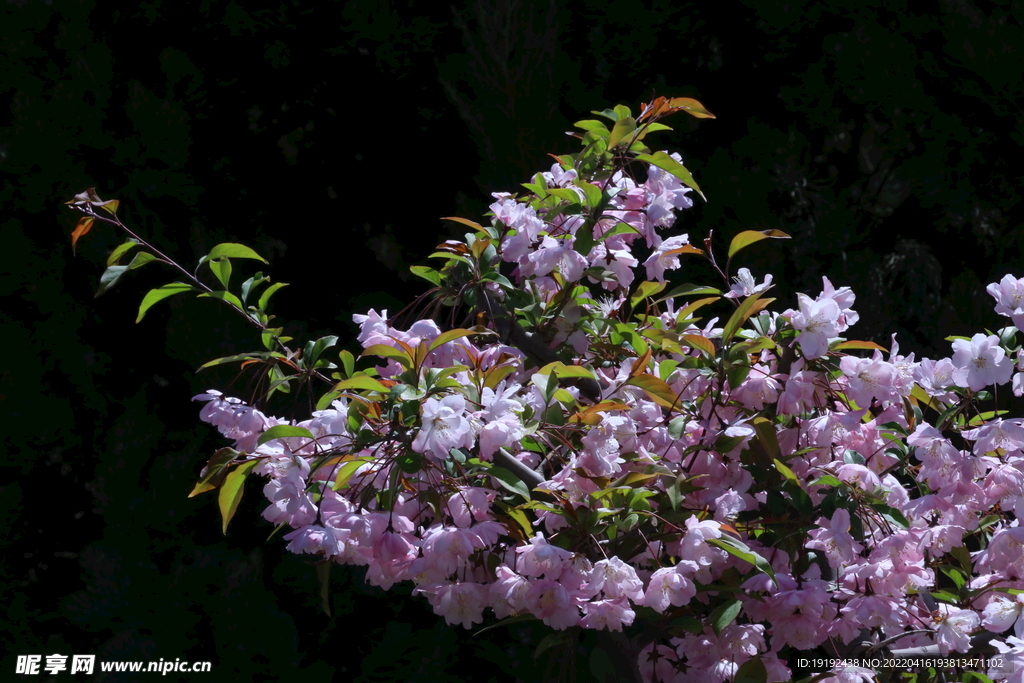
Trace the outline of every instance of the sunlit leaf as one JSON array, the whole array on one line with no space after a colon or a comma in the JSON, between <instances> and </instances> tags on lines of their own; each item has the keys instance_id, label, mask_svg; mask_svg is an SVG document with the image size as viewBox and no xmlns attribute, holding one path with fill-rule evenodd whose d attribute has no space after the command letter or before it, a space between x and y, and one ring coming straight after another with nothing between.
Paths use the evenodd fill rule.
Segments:
<instances>
[{"instance_id":1,"label":"sunlit leaf","mask_svg":"<svg viewBox=\"0 0 1024 683\"><path fill-rule=\"evenodd\" d=\"M259 464L260 460L251 460L242 464L227 474L221 487L218 499L218 503L222 518L222 531L225 535L229 523L236 512L244 491L244 483L249 473Z\"/></svg>"},{"instance_id":2,"label":"sunlit leaf","mask_svg":"<svg viewBox=\"0 0 1024 683\"><path fill-rule=\"evenodd\" d=\"M261 310L265 310L271 297L281 288L288 286L288 283L279 282L271 285L268 289L263 292L258 302L258 306Z\"/></svg>"},{"instance_id":3,"label":"sunlit leaf","mask_svg":"<svg viewBox=\"0 0 1024 683\"><path fill-rule=\"evenodd\" d=\"M775 229L759 231L749 230L741 232L734 237L731 242L728 251L728 257L731 258L739 251L744 248L759 241L770 238L790 238L790 235Z\"/></svg>"},{"instance_id":4,"label":"sunlit leaf","mask_svg":"<svg viewBox=\"0 0 1024 683\"><path fill-rule=\"evenodd\" d=\"M243 310L243 305L239 298L233 293L226 291L214 291L216 292L211 292L199 294L197 298L213 298L225 301L239 310Z\"/></svg>"},{"instance_id":5,"label":"sunlit leaf","mask_svg":"<svg viewBox=\"0 0 1024 683\"><path fill-rule=\"evenodd\" d=\"M676 392L664 381L652 375L646 374L641 374L629 379L625 384L639 387L653 400L660 405L672 409L678 407L679 398Z\"/></svg>"},{"instance_id":6,"label":"sunlit leaf","mask_svg":"<svg viewBox=\"0 0 1024 683\"><path fill-rule=\"evenodd\" d=\"M494 477L502 487L521 496L526 500L530 500L530 491L526 484L517 476L511 471L501 467L493 467L487 470L487 474Z\"/></svg>"},{"instance_id":7,"label":"sunlit leaf","mask_svg":"<svg viewBox=\"0 0 1024 683\"><path fill-rule=\"evenodd\" d=\"M443 345L451 341L473 335L484 333L489 334L494 334L491 330L484 328L471 329L457 328L445 332L440 335L431 342L427 350L429 353Z\"/></svg>"},{"instance_id":8,"label":"sunlit leaf","mask_svg":"<svg viewBox=\"0 0 1024 683\"><path fill-rule=\"evenodd\" d=\"M184 283L174 282L152 290L146 294L140 306L136 321L136 323L140 322L143 318L146 312L155 304L169 297L188 291L194 291L196 288Z\"/></svg>"},{"instance_id":9,"label":"sunlit leaf","mask_svg":"<svg viewBox=\"0 0 1024 683\"><path fill-rule=\"evenodd\" d=\"M106 265L109 266L116 265L121 257L129 250L139 245L139 242L133 240L129 240L116 247L108 258Z\"/></svg>"},{"instance_id":10,"label":"sunlit leaf","mask_svg":"<svg viewBox=\"0 0 1024 683\"><path fill-rule=\"evenodd\" d=\"M71 239L73 248L73 253L75 253L77 242L79 239L90 231L95 220L92 216L87 216L80 219L71 235Z\"/></svg>"},{"instance_id":11,"label":"sunlit leaf","mask_svg":"<svg viewBox=\"0 0 1024 683\"><path fill-rule=\"evenodd\" d=\"M729 536L723 536L717 539L707 539L707 542L723 549L735 556L753 565L760 571L768 575L777 586L777 582L775 580L774 571L766 559L752 550L742 542Z\"/></svg>"},{"instance_id":12,"label":"sunlit leaf","mask_svg":"<svg viewBox=\"0 0 1024 683\"><path fill-rule=\"evenodd\" d=\"M215 489L228 474L224 467L238 456L240 452L228 447L224 447L215 452L201 471L200 480L195 486L188 497L190 498L207 491Z\"/></svg>"},{"instance_id":13,"label":"sunlit leaf","mask_svg":"<svg viewBox=\"0 0 1024 683\"><path fill-rule=\"evenodd\" d=\"M277 425L262 433L258 439L257 445L261 445L270 441L281 438L297 437L313 439L313 435L308 429L291 425Z\"/></svg>"},{"instance_id":14,"label":"sunlit leaf","mask_svg":"<svg viewBox=\"0 0 1024 683\"><path fill-rule=\"evenodd\" d=\"M638 304L646 298L657 294L663 290L666 286L665 282L658 282L646 281L639 284L630 300L631 306L635 308Z\"/></svg>"},{"instance_id":15,"label":"sunlit leaf","mask_svg":"<svg viewBox=\"0 0 1024 683\"><path fill-rule=\"evenodd\" d=\"M685 185L697 192L706 203L706 198L689 171L685 166L664 151L659 151L653 154L641 154L637 156L637 160L651 164L668 172L677 178Z\"/></svg>"},{"instance_id":16,"label":"sunlit leaf","mask_svg":"<svg viewBox=\"0 0 1024 683\"><path fill-rule=\"evenodd\" d=\"M349 459L346 463L339 468L338 473L332 486L332 490L337 491L347 487L348 483L360 467L374 459L370 456L361 456L354 458L351 456L346 456L342 459Z\"/></svg>"},{"instance_id":17,"label":"sunlit leaf","mask_svg":"<svg viewBox=\"0 0 1024 683\"><path fill-rule=\"evenodd\" d=\"M370 355L393 359L398 361L407 369L413 368L413 361L410 355L400 349L384 344L376 344L368 347L360 354L360 358Z\"/></svg>"},{"instance_id":18,"label":"sunlit leaf","mask_svg":"<svg viewBox=\"0 0 1024 683\"><path fill-rule=\"evenodd\" d=\"M441 274L436 270L426 266L412 265L409 270L414 274L428 281L436 286L440 286L441 282Z\"/></svg>"},{"instance_id":19,"label":"sunlit leaf","mask_svg":"<svg viewBox=\"0 0 1024 683\"><path fill-rule=\"evenodd\" d=\"M698 350L710 357L714 357L716 353L714 342L701 335L695 334L682 334L679 339L679 343Z\"/></svg>"},{"instance_id":20,"label":"sunlit leaf","mask_svg":"<svg viewBox=\"0 0 1024 683\"><path fill-rule=\"evenodd\" d=\"M613 127L610 134L608 142L609 147L614 147L626 137L635 132L636 128L636 121L629 115L618 120Z\"/></svg>"},{"instance_id":21,"label":"sunlit leaf","mask_svg":"<svg viewBox=\"0 0 1024 683\"><path fill-rule=\"evenodd\" d=\"M752 316L764 309L766 306L775 301L775 298L763 299L758 298L761 295L753 295L746 298L733 313L723 330L722 337L723 341L727 343L732 339L747 320Z\"/></svg>"},{"instance_id":22,"label":"sunlit leaf","mask_svg":"<svg viewBox=\"0 0 1024 683\"><path fill-rule=\"evenodd\" d=\"M480 224L468 219L460 217L441 217L441 220L446 220L456 222L467 226L477 231L484 231L483 227Z\"/></svg>"},{"instance_id":23,"label":"sunlit leaf","mask_svg":"<svg viewBox=\"0 0 1024 683\"><path fill-rule=\"evenodd\" d=\"M214 247L207 256L207 259L212 260L223 258L241 258L258 260L268 264L268 262L252 249L244 245L235 243L222 243Z\"/></svg>"},{"instance_id":24,"label":"sunlit leaf","mask_svg":"<svg viewBox=\"0 0 1024 683\"><path fill-rule=\"evenodd\" d=\"M877 350L888 353L888 350L884 347L874 342L868 341L863 341L851 340L849 341L841 342L832 347L834 350Z\"/></svg>"}]
</instances>

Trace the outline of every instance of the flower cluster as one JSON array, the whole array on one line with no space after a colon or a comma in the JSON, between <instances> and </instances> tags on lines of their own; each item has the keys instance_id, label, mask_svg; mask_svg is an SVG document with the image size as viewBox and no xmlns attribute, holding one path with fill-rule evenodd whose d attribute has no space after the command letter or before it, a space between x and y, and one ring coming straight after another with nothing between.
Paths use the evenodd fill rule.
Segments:
<instances>
[{"instance_id":1,"label":"flower cluster","mask_svg":"<svg viewBox=\"0 0 1024 683\"><path fill-rule=\"evenodd\" d=\"M798 294L795 308L773 312L762 285L744 268L721 288L687 285L660 296L682 256L715 257L673 229L677 211L691 207L693 190L680 157L638 148L642 126L621 137L621 111L612 132L585 121L587 152L563 160L535 178L526 197L495 194L490 224L438 247L444 267L419 273L436 285L434 295L478 325L443 331L432 319L397 327L384 311L358 316L359 341L376 366L336 374L337 383L308 421L286 422L212 390L195 398L207 402L200 415L233 441L240 462L267 478L265 519L288 528L288 550L367 567L367 581L385 588L409 580L447 622L469 627L493 616L532 615L552 628L625 629L648 613L648 628L662 628L640 656L645 681L726 681L756 661L767 681L789 681L792 652L839 648L865 640L898 648L934 644L942 654L969 651L973 636L987 631L1007 660L1024 658L1024 526L1024 420L976 410L994 385L1024 394L1024 361L1014 343L1015 328L953 341L950 357L934 360L901 355L894 335L889 348L845 338L857 318L854 292L824 279L818 295ZM999 314L1024 325L1024 280L1008 276L988 288ZM865 669L835 669L832 680L871 680ZM781 234L747 233L729 252ZM642 182L614 149L645 162ZM1020 680L1021 671L991 670L992 679ZM723 318L700 319L700 310L721 305Z\"/></svg>"}]
</instances>

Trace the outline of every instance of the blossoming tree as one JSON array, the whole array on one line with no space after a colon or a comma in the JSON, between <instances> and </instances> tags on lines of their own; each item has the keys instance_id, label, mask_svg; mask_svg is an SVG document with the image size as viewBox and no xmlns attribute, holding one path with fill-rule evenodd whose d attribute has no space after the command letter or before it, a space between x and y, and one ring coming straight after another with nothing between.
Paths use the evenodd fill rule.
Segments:
<instances>
[{"instance_id":1,"label":"blossoming tree","mask_svg":"<svg viewBox=\"0 0 1024 683\"><path fill-rule=\"evenodd\" d=\"M823 278L819 294L799 294L794 308L772 307L772 278L730 268L737 252L764 239L788 237L776 230L742 232L730 240L723 264L710 236L695 243L676 229L677 216L702 192L678 155L649 150L645 139L678 111L713 119L697 100L658 97L635 116L621 104L576 124L583 147L525 183L526 195L496 193L487 224L452 217L470 231L437 247L438 267L412 267L432 288L420 299L422 318L402 325L382 310L355 316L363 352L330 354L338 337L324 337L294 349L266 309L282 285L259 272L231 291L232 259L264 260L243 244L221 244L204 257L215 290L134 234L110 255L101 292L128 271L157 260L187 276L146 294L137 318L162 299L188 291L220 300L259 329L264 350L216 359L266 373L262 394L246 401L211 390L194 398L204 403L200 415L233 443L210 458L192 495L216 489L225 532L249 477L265 477L266 519L283 531L288 550L367 568L366 580L385 589L407 580L449 624L473 628L488 620L538 619L555 631L554 642L570 646L580 629L595 629L607 639L593 661L609 681L855 681L890 676L894 652L915 680L1022 680L1024 673L1024 533L1024 422L999 409L999 386L1024 395L1024 363L1014 336L1024 322L1024 280L1007 276L987 289L1012 326L952 342L952 356L934 361L901 355L894 335L889 348L846 338L857 319L854 293ZM267 397L307 386L320 388L316 408L306 421L285 421L260 409ZM74 244L100 220L127 229L116 217L117 204L87 190L67 203L84 214L71 238ZM721 279L715 284L670 283L685 258L705 259Z\"/></svg>"}]
</instances>

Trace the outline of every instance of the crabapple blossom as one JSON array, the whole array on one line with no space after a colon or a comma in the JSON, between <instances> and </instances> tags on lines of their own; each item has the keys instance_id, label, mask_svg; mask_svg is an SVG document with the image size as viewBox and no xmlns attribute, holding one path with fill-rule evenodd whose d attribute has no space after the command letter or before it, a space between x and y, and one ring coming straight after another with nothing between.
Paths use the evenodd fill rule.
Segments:
<instances>
[{"instance_id":1,"label":"crabapple blossom","mask_svg":"<svg viewBox=\"0 0 1024 683\"><path fill-rule=\"evenodd\" d=\"M843 564L852 560L864 548L861 544L855 541L849 532L851 523L849 511L843 508L837 508L830 521L821 517L817 522L820 528L809 532L812 540L806 543L805 548L823 550L832 568L837 568Z\"/></svg>"},{"instance_id":2,"label":"crabapple blossom","mask_svg":"<svg viewBox=\"0 0 1024 683\"><path fill-rule=\"evenodd\" d=\"M1024 278L1016 279L1007 273L998 283L989 284L985 290L996 299L995 313L1010 317L1018 330L1024 329Z\"/></svg>"},{"instance_id":3,"label":"crabapple blossom","mask_svg":"<svg viewBox=\"0 0 1024 683\"><path fill-rule=\"evenodd\" d=\"M756 294L760 294L772 287L773 275L767 274L762 282L759 286L748 268L739 268L729 291L723 295L727 298L733 298L748 297Z\"/></svg>"},{"instance_id":4,"label":"crabapple blossom","mask_svg":"<svg viewBox=\"0 0 1024 683\"><path fill-rule=\"evenodd\" d=\"M1009 381L1014 366L1006 356L1005 352L999 345L999 338L993 335L979 334L974 335L970 341L960 339L954 340L952 344L954 352L952 360L955 367L953 379L957 386L967 387L974 391L978 391L991 384L999 385Z\"/></svg>"},{"instance_id":5,"label":"crabapple blossom","mask_svg":"<svg viewBox=\"0 0 1024 683\"><path fill-rule=\"evenodd\" d=\"M541 174L545 196L493 195L491 224L438 248L452 258L439 270L428 269L436 300L472 328L445 329L428 317L401 328L383 311L354 316L360 345L381 364L357 371L349 361L308 421L286 421L213 389L194 398L206 402L199 415L235 444L203 472L208 484L239 465L267 479L265 520L287 527L287 549L366 567L367 582L387 588L408 580L447 623L469 628L490 618L531 615L552 629L582 628L629 632L641 605L674 623L635 662L644 680L720 682L733 679L746 661L758 657L771 683L793 678L784 661L834 641L904 637L899 643L965 653L977 628L1016 634L994 646L1007 653L1024 653L1023 597L999 592L1024 585L1024 420L992 413L974 393L1010 380L1015 368L996 335L954 341L952 357L934 361L901 355L894 335L890 354L859 358L842 352L865 345L828 346L858 321L853 290L825 279L818 298L798 293L795 309L744 318L741 301L772 287L771 273L759 285L747 268L713 286L676 290L666 302L637 294L637 273L664 284L685 258L700 257L685 234L664 236L693 191L667 167L649 166L643 183L620 158L632 154L621 147L606 157L568 160ZM1024 281L1008 276L988 287L999 314L1024 323ZM932 612L920 595L967 584L957 607L942 601ZM833 669L825 680L853 683L872 680L867 668ZM292 351L269 356L315 373ZM1024 393L1024 373L1016 373L1013 392Z\"/></svg>"},{"instance_id":6,"label":"crabapple blossom","mask_svg":"<svg viewBox=\"0 0 1024 683\"><path fill-rule=\"evenodd\" d=\"M445 459L452 448L462 447L471 448L475 439L469 421L465 416L465 399L459 395L449 395L439 400L431 398L426 400L423 405L422 418L423 425L412 444L413 450L441 460Z\"/></svg>"},{"instance_id":7,"label":"crabapple blossom","mask_svg":"<svg viewBox=\"0 0 1024 683\"><path fill-rule=\"evenodd\" d=\"M825 354L828 348L829 339L837 336L839 332L839 325L838 321L841 314L840 308L833 299L827 298L821 301L816 301L803 294L798 294L799 311L791 313L791 325L800 332L795 341L799 344L805 358L810 359L818 358Z\"/></svg>"}]
</instances>

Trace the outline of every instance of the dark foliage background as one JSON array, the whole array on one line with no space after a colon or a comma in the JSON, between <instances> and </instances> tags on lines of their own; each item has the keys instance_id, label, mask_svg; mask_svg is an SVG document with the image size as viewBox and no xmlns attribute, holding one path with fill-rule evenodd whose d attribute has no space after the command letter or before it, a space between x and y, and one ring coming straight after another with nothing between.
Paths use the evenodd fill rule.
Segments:
<instances>
[{"instance_id":1,"label":"dark foliage background","mask_svg":"<svg viewBox=\"0 0 1024 683\"><path fill-rule=\"evenodd\" d=\"M439 216L482 217L493 191L512 190L575 145L563 133L592 109L664 95L698 97L719 119L679 119L658 146L680 151L710 199L679 222L696 241L713 229L719 249L739 229L781 228L795 238L750 249L741 265L776 274L782 303L820 291L822 274L855 290L862 319L856 334L888 345L887 332L897 331L904 351L948 356L943 337L1000 325L983 286L1008 272L1023 276L1020 148L1024 141L1021 3L943 2L924 15L907 3L864 1L723 3L613 0L607 3L482 0L452 8L428 1L124 3L7 1L0 24L0 233L3 357L0 373L2 545L0 612L5 679L17 654L94 654L105 660L212 660L216 676L242 680L473 681L540 680L545 666L530 659L540 632L506 627L474 639L434 618L421 600L368 588L357 571L334 569L332 618L322 614L314 568L267 536L259 490L251 489L226 539L211 495L186 499L203 461L223 443L187 399L208 387L227 388L231 373L194 372L206 360L259 346L251 331L208 300L173 298L133 325L142 292L174 277L150 265L98 300L92 298L106 255L123 237L96 227L72 257L68 236L75 219L60 203L89 185L122 202L121 218L186 265L220 241L243 241L271 259L274 280L294 283L277 297L277 309L298 339L335 331L352 347L351 314L374 306L395 312L424 289L408 272L440 241L462 233Z\"/></svg>"}]
</instances>

